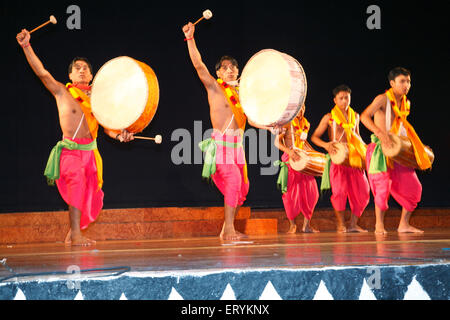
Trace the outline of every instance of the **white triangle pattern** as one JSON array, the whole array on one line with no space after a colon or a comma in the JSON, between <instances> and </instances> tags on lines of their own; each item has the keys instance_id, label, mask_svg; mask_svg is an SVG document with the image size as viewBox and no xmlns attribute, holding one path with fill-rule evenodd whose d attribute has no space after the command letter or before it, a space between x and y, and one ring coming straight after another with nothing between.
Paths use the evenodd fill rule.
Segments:
<instances>
[{"instance_id":1,"label":"white triangle pattern","mask_svg":"<svg viewBox=\"0 0 450 320\"><path fill-rule=\"evenodd\" d=\"M82 293L80 292L82 291L78 291L78 292L75 298L73 299L76 300L84 300L84 297Z\"/></svg>"},{"instance_id":2,"label":"white triangle pattern","mask_svg":"<svg viewBox=\"0 0 450 320\"><path fill-rule=\"evenodd\" d=\"M175 290L176 289L172 287L171 293L170 294L168 298L168 300L184 300L184 298Z\"/></svg>"},{"instance_id":3,"label":"white triangle pattern","mask_svg":"<svg viewBox=\"0 0 450 320\"><path fill-rule=\"evenodd\" d=\"M408 286L405 294L403 300L431 300L431 299L427 292L423 288L422 286L416 279L415 275L411 282ZM268 282L259 299L260 300L282 300L281 296L277 292L271 281ZM313 300L335 300L329 291L322 279L314 296ZM359 298L359 300L377 300L375 295L368 285L366 279L364 279ZM228 283L220 299L221 300L236 300L235 292L229 283ZM185 300L173 287L167 300ZM19 288L13 300L27 300L27 299L23 291ZM79 290L74 300L84 300L84 296ZM120 300L128 300L128 299L123 292L120 297Z\"/></svg>"},{"instance_id":4,"label":"white triangle pattern","mask_svg":"<svg viewBox=\"0 0 450 320\"><path fill-rule=\"evenodd\" d=\"M334 300L333 296L331 295L322 279L321 281L313 299L314 300Z\"/></svg>"},{"instance_id":5,"label":"white triangle pattern","mask_svg":"<svg viewBox=\"0 0 450 320\"><path fill-rule=\"evenodd\" d=\"M282 299L276 290L270 280L267 284L259 299L260 300L282 300Z\"/></svg>"},{"instance_id":6,"label":"white triangle pattern","mask_svg":"<svg viewBox=\"0 0 450 320\"><path fill-rule=\"evenodd\" d=\"M220 300L236 300L236 299L234 291L229 283L228 283L224 291Z\"/></svg>"},{"instance_id":7,"label":"white triangle pattern","mask_svg":"<svg viewBox=\"0 0 450 320\"><path fill-rule=\"evenodd\" d=\"M431 300L431 299L427 293L416 279L415 275L413 279L411 282L408 287L403 300Z\"/></svg>"},{"instance_id":8,"label":"white triangle pattern","mask_svg":"<svg viewBox=\"0 0 450 320\"><path fill-rule=\"evenodd\" d=\"M367 283L366 279L364 279L359 298L359 300L377 300L374 294Z\"/></svg>"},{"instance_id":9,"label":"white triangle pattern","mask_svg":"<svg viewBox=\"0 0 450 320\"><path fill-rule=\"evenodd\" d=\"M26 297L21 289L19 288L17 292L15 298L14 296L14 300L27 300Z\"/></svg>"}]
</instances>

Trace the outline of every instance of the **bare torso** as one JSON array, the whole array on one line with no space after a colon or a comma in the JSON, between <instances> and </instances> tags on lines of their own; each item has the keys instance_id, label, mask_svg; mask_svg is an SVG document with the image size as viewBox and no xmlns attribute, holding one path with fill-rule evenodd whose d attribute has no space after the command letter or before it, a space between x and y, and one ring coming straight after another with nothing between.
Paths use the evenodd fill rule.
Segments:
<instances>
[{"instance_id":1,"label":"bare torso","mask_svg":"<svg viewBox=\"0 0 450 320\"><path fill-rule=\"evenodd\" d=\"M225 134L232 135L239 135L239 128L236 120L234 119L231 121L233 114L231 107L226 97L224 92L218 83L215 87L207 90L208 94L208 100L210 108L210 115L213 128ZM228 125L229 123L229 126L226 132L224 132Z\"/></svg>"},{"instance_id":2,"label":"bare torso","mask_svg":"<svg viewBox=\"0 0 450 320\"><path fill-rule=\"evenodd\" d=\"M56 96L56 101L58 109L61 130L62 130L64 137L72 138L74 135L79 125L82 118L83 114L81 107L78 101L75 100L67 89L62 91L60 95ZM87 122L84 118L76 136L76 138L92 138L89 129ZM89 95L91 93L86 91L84 92Z\"/></svg>"}]
</instances>

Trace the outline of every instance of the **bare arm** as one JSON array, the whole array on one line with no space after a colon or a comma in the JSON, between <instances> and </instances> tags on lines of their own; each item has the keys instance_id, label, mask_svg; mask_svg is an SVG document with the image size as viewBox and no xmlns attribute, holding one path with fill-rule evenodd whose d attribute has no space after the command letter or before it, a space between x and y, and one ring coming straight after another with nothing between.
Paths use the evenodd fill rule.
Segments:
<instances>
[{"instance_id":1,"label":"bare arm","mask_svg":"<svg viewBox=\"0 0 450 320\"><path fill-rule=\"evenodd\" d=\"M194 68L195 68L200 79L206 88L207 89L214 89L218 88L217 83L214 77L212 77L203 61L200 53L196 45L194 37L195 26L190 22L182 28L185 35L188 47L189 55L193 64Z\"/></svg>"},{"instance_id":2,"label":"bare arm","mask_svg":"<svg viewBox=\"0 0 450 320\"><path fill-rule=\"evenodd\" d=\"M284 132L276 135L274 142L275 147L276 147L283 152L288 154L289 155L289 159L291 159L295 161L299 160L299 155L295 152L293 148L288 148L284 143L284 138L286 134L288 134L289 129L288 131L286 128L282 128L284 129Z\"/></svg>"},{"instance_id":3,"label":"bare arm","mask_svg":"<svg viewBox=\"0 0 450 320\"><path fill-rule=\"evenodd\" d=\"M385 128L381 128L376 125L373 118L377 112L381 112L382 108L386 105L386 96L383 94L377 96L369 106L365 109L361 115L361 121L365 126L367 128L383 141L388 141L387 132Z\"/></svg>"},{"instance_id":4,"label":"bare arm","mask_svg":"<svg viewBox=\"0 0 450 320\"><path fill-rule=\"evenodd\" d=\"M30 66L34 72L40 79L45 86L55 97L61 94L65 90L65 86L61 83L55 80L51 74L47 71L40 60L36 55L30 44L30 35L27 30L23 29L16 37L17 41L23 49L26 58Z\"/></svg>"},{"instance_id":5,"label":"bare arm","mask_svg":"<svg viewBox=\"0 0 450 320\"><path fill-rule=\"evenodd\" d=\"M325 149L329 153L335 153L337 150L333 147L332 142L325 142L325 141L321 139L322 135L324 134L328 127L328 124L330 120L331 116L331 114L327 113L321 120L319 124L319 125L314 132L311 137L311 141L316 145Z\"/></svg>"}]
</instances>

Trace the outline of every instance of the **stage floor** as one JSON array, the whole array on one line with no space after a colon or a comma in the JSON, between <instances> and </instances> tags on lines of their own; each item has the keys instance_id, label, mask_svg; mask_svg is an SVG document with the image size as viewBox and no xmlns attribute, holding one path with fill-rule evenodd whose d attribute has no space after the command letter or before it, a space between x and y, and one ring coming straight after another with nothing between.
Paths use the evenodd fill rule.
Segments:
<instances>
[{"instance_id":1,"label":"stage floor","mask_svg":"<svg viewBox=\"0 0 450 320\"><path fill-rule=\"evenodd\" d=\"M450 229L430 229L421 234L402 234L392 231L385 235L380 236L373 233L349 233L323 232L315 234L298 233L294 235L260 236L250 237L244 241L222 241L216 237L135 241L100 241L93 247L72 247L57 243L0 246L0 260L4 261L0 266L0 289L7 284L18 286L23 282L53 281L66 275L76 273L81 276L118 275L122 274L160 277L172 274L178 275L182 274L187 275L219 273L273 270L298 271L365 267L400 267L402 271L409 266L450 266ZM444 271L444 287L448 289L450 280L449 268ZM444 299L450 293L444 292ZM443 282L441 273L439 281Z\"/></svg>"}]
</instances>

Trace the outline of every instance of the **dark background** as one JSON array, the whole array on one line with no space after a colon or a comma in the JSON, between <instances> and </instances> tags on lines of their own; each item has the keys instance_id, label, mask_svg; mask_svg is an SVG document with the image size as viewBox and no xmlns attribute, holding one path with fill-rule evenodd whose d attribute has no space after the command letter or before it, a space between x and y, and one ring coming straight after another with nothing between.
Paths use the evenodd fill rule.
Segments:
<instances>
[{"instance_id":1,"label":"dark background","mask_svg":"<svg viewBox=\"0 0 450 320\"><path fill-rule=\"evenodd\" d=\"M171 151L178 141L170 141L171 133L178 128L185 128L193 133L194 121L203 121L203 131L211 127L206 93L191 64L181 28L186 22L198 20L206 8L213 12L213 19L198 24L195 36L204 61L212 72L217 59L224 54L233 55L239 62L242 70L249 58L261 49L270 48L285 52L300 61L306 73L308 88L306 116L311 123L311 132L317 126L322 116L333 107L331 90L343 82L353 89L351 106L360 113L370 104L374 97L388 89L387 73L395 66L404 66L412 71L412 87L408 96L413 109L409 118L424 143L432 147L436 157L432 171L417 172L423 185L423 196L419 207L450 207L449 179L450 175L449 84L449 22L450 6L448 1L430 1L408 4L404 1L199 1L182 2L164 1L60 1L56 2L2 1L1 10L2 69L1 134L0 212L63 210L67 208L56 188L47 186L43 172L50 150L62 138L55 101L32 71L15 39L16 34L23 28L31 29L44 22L53 14L58 20L58 25L51 25L32 34L31 43L39 58L56 79L64 83L68 81L67 67L74 56L89 57L95 72L107 61L118 56L127 55L150 65L157 75L160 87L160 100L156 116L142 134L149 136L163 135L163 145L141 140L122 145L99 131L98 145L104 161L104 208L175 206L223 206L223 198L214 186L209 185L201 179L201 165L174 165L171 161ZM265 207L282 208L281 194L276 187L277 176L260 176L260 164L249 165L250 191L245 205L257 208ZM381 7L381 30L370 30L366 27L367 7L373 3ZM81 30L67 30L66 21L70 15L65 11L71 3L81 7ZM330 207L329 196L324 194L317 207ZM370 134L361 124L361 133L364 140L370 143Z\"/></svg>"}]
</instances>

